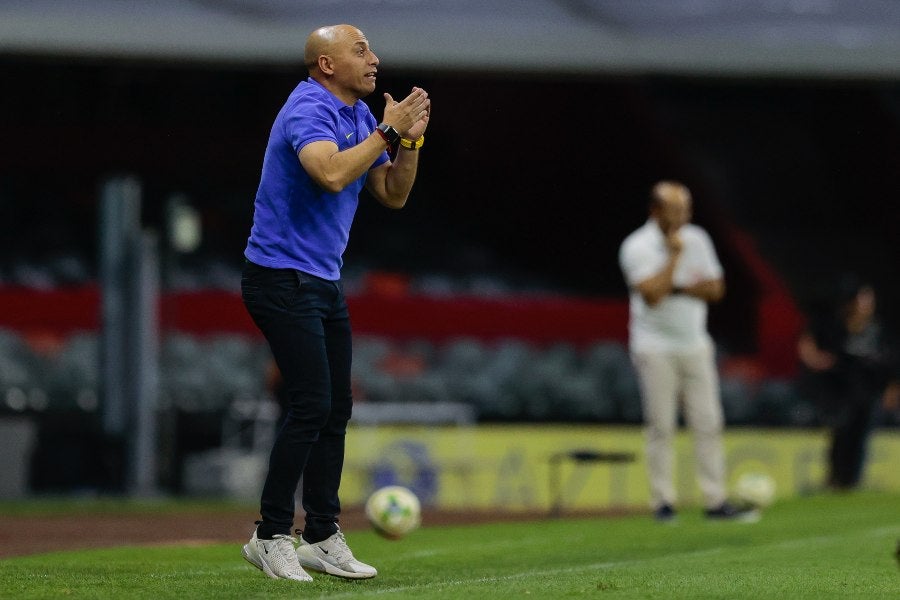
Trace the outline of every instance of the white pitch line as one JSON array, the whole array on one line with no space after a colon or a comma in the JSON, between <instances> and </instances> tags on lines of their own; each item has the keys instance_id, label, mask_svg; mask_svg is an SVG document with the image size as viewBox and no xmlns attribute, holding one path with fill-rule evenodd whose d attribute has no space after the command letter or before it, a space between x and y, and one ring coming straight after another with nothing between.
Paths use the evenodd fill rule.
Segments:
<instances>
[{"instance_id":1,"label":"white pitch line","mask_svg":"<svg viewBox=\"0 0 900 600\"><path fill-rule=\"evenodd\" d=\"M607 561L578 566L539 570L530 570L492 577L482 577L471 579L463 579L440 581L433 581L421 584L383 588L367 591L358 591L323 595L322 597L333 598L366 596L370 595L375 596L386 594L407 592L437 587L453 587L462 585L488 583L495 583L535 576L547 576L588 571L602 570L622 566L647 563L655 559L634 559L625 561ZM702 550L698 550L676 554L669 554L656 559L678 556L684 557L714 554L727 549L726 547L716 547Z\"/></svg>"},{"instance_id":2,"label":"white pitch line","mask_svg":"<svg viewBox=\"0 0 900 600\"><path fill-rule=\"evenodd\" d=\"M320 597L335 598L363 597L415 591L438 587L452 587L470 584L495 583L514 580L534 576L547 576L596 570L597 571L618 567L648 564L656 561L677 558L699 557L734 550L735 546L719 546L711 548L663 555L645 559L636 559L621 561L607 561L578 566L549 569L538 571L532 570L493 577L483 577L472 579L461 579L442 581L431 581L420 584L349 592L324 594ZM807 545L811 543L824 543L838 541L845 536L835 535L833 536L814 536L757 545L755 547L791 548L797 545ZM864 536L883 537L898 535L900 527L880 527L859 534Z\"/></svg>"},{"instance_id":3,"label":"white pitch line","mask_svg":"<svg viewBox=\"0 0 900 600\"><path fill-rule=\"evenodd\" d=\"M775 542L763 545L775 548L791 548L813 544L822 544L837 541L846 537L846 535L823 535ZM867 538L879 538L900 535L900 526L896 527L890 526L883 526L871 530L858 532L858 536L863 536Z\"/></svg>"}]
</instances>

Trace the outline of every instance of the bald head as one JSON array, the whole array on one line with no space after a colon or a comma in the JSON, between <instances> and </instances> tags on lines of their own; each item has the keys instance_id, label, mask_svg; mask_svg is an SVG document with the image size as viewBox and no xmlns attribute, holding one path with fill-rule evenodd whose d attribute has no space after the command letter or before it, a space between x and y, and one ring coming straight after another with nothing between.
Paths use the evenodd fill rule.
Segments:
<instances>
[{"instance_id":1,"label":"bald head","mask_svg":"<svg viewBox=\"0 0 900 600\"><path fill-rule=\"evenodd\" d=\"M668 180L664 180L655 184L651 190L651 205L659 205L673 203L690 206L691 201L691 196L690 192L686 186L678 181Z\"/></svg>"},{"instance_id":2,"label":"bald head","mask_svg":"<svg viewBox=\"0 0 900 600\"><path fill-rule=\"evenodd\" d=\"M679 182L670 180L663 180L653 186L650 196L651 200L650 207L651 216L656 219L661 229L665 232L677 229L691 220L692 204L691 193L685 185Z\"/></svg>"},{"instance_id":3,"label":"bald head","mask_svg":"<svg viewBox=\"0 0 900 600\"><path fill-rule=\"evenodd\" d=\"M304 63L311 73L319 68L318 62L319 58L324 55L329 56L335 53L342 43L347 43L350 39L363 36L362 32L354 26L346 24L323 26L313 31L307 38L304 55Z\"/></svg>"},{"instance_id":4,"label":"bald head","mask_svg":"<svg viewBox=\"0 0 900 600\"><path fill-rule=\"evenodd\" d=\"M349 107L375 90L379 60L369 46L368 40L358 28L351 25L342 24L321 27L312 32L308 37L305 48L304 60L311 78L327 89Z\"/></svg>"}]
</instances>

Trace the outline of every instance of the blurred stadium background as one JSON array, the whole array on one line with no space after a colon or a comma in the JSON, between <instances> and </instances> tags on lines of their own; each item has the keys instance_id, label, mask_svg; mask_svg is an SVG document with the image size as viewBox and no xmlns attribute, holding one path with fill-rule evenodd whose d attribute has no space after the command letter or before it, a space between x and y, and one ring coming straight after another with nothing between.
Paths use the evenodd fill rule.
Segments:
<instances>
[{"instance_id":1,"label":"blurred stadium background","mask_svg":"<svg viewBox=\"0 0 900 600\"><path fill-rule=\"evenodd\" d=\"M363 0L21 1L0 4L0 132L0 424L5 457L2 497L52 493L158 493L225 492L210 479L218 460L255 473L278 416L278 387L268 354L239 302L239 273L265 141L275 112L301 77L304 37L321 23L352 22L366 32L381 60L378 90L369 100L376 116L382 112L381 90L398 94L416 84L430 91L436 108L411 204L398 214L362 201L345 263L355 331L356 422L361 426L395 423L442 425L546 424L636 426L641 418L636 386L625 348L627 297L615 254L622 238L646 218L646 191L660 177L682 178L695 193L697 221L711 232L726 270L729 297L711 311L711 328L718 345L727 421L734 426L814 430L824 424L799 385L794 343L809 309L826 296L839 275L852 270L875 282L888 326L900 324L898 239L900 172L900 4L886 0L631 0ZM108 251L120 244L139 253L112 267ZM110 294L133 307L117 320L109 317ZM880 426L896 435L898 415L883 414ZM139 275L133 289L121 268Z\"/></svg>"}]
</instances>

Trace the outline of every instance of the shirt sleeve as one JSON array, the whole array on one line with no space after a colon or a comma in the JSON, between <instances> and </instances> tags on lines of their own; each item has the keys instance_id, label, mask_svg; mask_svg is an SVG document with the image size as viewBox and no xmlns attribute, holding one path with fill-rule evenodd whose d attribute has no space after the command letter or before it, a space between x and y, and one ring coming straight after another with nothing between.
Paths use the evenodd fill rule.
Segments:
<instances>
[{"instance_id":1,"label":"shirt sleeve","mask_svg":"<svg viewBox=\"0 0 900 600\"><path fill-rule=\"evenodd\" d=\"M700 249L699 258L700 262L699 269L703 278L709 280L714 280L723 278L724 274L723 268L717 256L714 246L710 237L705 230L698 228L695 231Z\"/></svg>"},{"instance_id":2,"label":"shirt sleeve","mask_svg":"<svg viewBox=\"0 0 900 600\"><path fill-rule=\"evenodd\" d=\"M645 244L640 244L636 238L630 237L625 240L621 246L619 254L619 261L625 280L629 287L633 287L642 282L654 276L661 268L651 249Z\"/></svg>"},{"instance_id":3,"label":"shirt sleeve","mask_svg":"<svg viewBox=\"0 0 900 600\"><path fill-rule=\"evenodd\" d=\"M287 106L283 121L284 137L291 145L295 153L299 152L304 146L314 141L331 141L338 145L337 134L337 115L325 103L304 101L299 97Z\"/></svg>"}]
</instances>

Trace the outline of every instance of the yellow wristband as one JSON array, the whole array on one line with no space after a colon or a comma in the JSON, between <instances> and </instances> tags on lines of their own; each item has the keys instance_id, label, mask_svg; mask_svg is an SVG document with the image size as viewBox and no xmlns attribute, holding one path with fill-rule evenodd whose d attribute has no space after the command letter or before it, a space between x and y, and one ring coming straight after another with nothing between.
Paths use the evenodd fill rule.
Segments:
<instances>
[{"instance_id":1,"label":"yellow wristband","mask_svg":"<svg viewBox=\"0 0 900 600\"><path fill-rule=\"evenodd\" d=\"M411 140L406 138L401 137L399 142L401 147L412 150L416 150L423 146L424 142L424 134L415 140Z\"/></svg>"}]
</instances>

